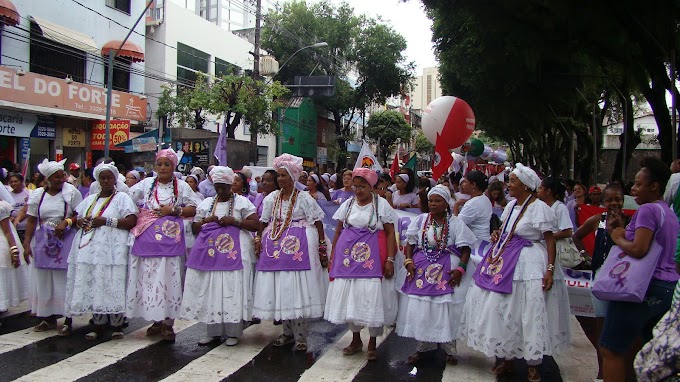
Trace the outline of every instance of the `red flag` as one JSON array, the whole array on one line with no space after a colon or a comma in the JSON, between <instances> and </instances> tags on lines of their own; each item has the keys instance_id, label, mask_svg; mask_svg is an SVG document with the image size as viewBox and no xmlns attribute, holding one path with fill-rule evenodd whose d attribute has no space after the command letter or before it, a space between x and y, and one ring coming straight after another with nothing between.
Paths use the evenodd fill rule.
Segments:
<instances>
[{"instance_id":1,"label":"red flag","mask_svg":"<svg viewBox=\"0 0 680 382\"><path fill-rule=\"evenodd\" d=\"M390 168L390 175L393 180L395 176L395 175L399 173L400 170L399 163L398 149L396 154L395 152L395 158L394 156L393 162Z\"/></svg>"},{"instance_id":2,"label":"red flag","mask_svg":"<svg viewBox=\"0 0 680 382\"><path fill-rule=\"evenodd\" d=\"M451 165L453 163L453 159L444 141L440 136L438 132L437 134L432 172L433 179L438 180L447 170Z\"/></svg>"}]
</instances>

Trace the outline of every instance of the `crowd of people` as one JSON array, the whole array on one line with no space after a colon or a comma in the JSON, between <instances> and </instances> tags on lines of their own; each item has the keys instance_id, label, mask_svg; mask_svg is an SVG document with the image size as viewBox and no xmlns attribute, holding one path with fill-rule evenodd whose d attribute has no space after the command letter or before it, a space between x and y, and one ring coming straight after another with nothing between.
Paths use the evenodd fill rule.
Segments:
<instances>
[{"instance_id":1,"label":"crowd of people","mask_svg":"<svg viewBox=\"0 0 680 382\"><path fill-rule=\"evenodd\" d=\"M34 331L57 330L58 336L71 336L74 316L92 314L92 329L85 338L92 341L108 331L113 339L123 339L126 318L140 318L152 322L146 333L174 343L174 319L193 320L208 324L201 346L224 341L227 346L236 346L246 327L267 319L282 324L282 332L272 345L306 352L309 320L322 318L334 324L347 324L354 337L341 353L349 356L363 351L361 328L368 328L367 361L378 359L377 339L387 326L395 326L397 335L417 340L417 346L406 361L414 365L441 347L449 365L456 365L457 340L495 360L492 372L499 375L511 372L518 361L527 363L527 381L540 381L542 358L564 352L570 345L570 307L562 260L573 244L583 258L577 268L599 271L613 245L635 258L645 258L654 241L662 248L643 303L592 299L596 318L577 317L597 352L600 368L595 380L624 381L633 374L633 358L643 346L654 346L651 333L658 321L677 328L677 302L671 302L680 273L680 257L676 256L680 211L680 177L657 159L645 159L628 196L620 184L587 187L581 183L552 177L540 178L534 170L518 162L512 170L489 178L479 171L449 174L438 180L417 176L407 167L393 177L364 168L329 174L303 171L302 159L285 153L274 160L273 168L256 177L248 167L236 171L226 166L195 167L187 176L176 172L178 157L170 148L157 153L154 171L127 170L104 157L91 170L44 159L30 183L17 173L7 174L0 192L0 312L28 300L32 313L41 319ZM335 237L326 237L320 200L337 204ZM636 370L639 380L651 381L665 370L676 371L677 365L653 367L638 358ZM579 222L579 205L603 206L605 212ZM418 211L400 239L398 210ZM588 254L583 238L595 232L594 250ZM628 206L638 208L631 217L623 212Z\"/></svg>"}]
</instances>

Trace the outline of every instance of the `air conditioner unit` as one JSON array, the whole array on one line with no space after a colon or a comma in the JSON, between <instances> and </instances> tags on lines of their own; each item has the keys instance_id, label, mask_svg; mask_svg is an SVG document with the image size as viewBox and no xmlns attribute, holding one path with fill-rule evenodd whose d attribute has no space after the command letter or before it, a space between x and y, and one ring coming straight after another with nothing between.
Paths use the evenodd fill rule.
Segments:
<instances>
[{"instance_id":1,"label":"air conditioner unit","mask_svg":"<svg viewBox=\"0 0 680 382\"><path fill-rule=\"evenodd\" d=\"M279 70L279 64L277 60L272 56L269 55L265 56L261 56L259 64L260 64L260 74L264 76L268 76L276 74Z\"/></svg>"}]
</instances>

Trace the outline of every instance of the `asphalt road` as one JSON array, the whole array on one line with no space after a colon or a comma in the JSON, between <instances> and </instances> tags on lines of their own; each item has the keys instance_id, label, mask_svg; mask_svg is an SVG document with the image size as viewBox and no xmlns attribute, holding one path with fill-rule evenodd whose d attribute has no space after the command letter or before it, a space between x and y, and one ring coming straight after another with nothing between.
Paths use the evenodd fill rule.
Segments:
<instances>
[{"instance_id":1,"label":"asphalt road","mask_svg":"<svg viewBox=\"0 0 680 382\"><path fill-rule=\"evenodd\" d=\"M86 341L83 336L92 329L88 325L88 316L74 319L74 330L71 338L59 338L54 331L35 333L32 328L39 321L20 310L3 316L0 331L0 381L178 381L183 382L204 381L354 381L358 382L379 381L496 381L489 371L492 361L459 343L459 365L447 367L443 351L434 352L414 367L404 361L415 350L415 341L399 337L389 329L385 331L385 336L379 339L378 360L370 363L365 362L365 353L347 357L341 354L341 349L349 344L351 337L344 326L333 325L321 320L312 322L310 328L308 353L293 352L289 347L275 348L270 344L281 332L281 327L266 321L248 328L238 346L228 347L224 345L198 346L197 342L205 335L205 324L182 321L176 322L177 340L172 345L144 336L149 323L139 320L131 320L124 340L111 340L108 334L94 341ZM556 359L546 358L541 367L543 381L550 382L566 381L589 382L595 377L594 351L573 319L572 332L572 349ZM526 365L517 365L514 372L497 380L502 382L526 381Z\"/></svg>"}]
</instances>

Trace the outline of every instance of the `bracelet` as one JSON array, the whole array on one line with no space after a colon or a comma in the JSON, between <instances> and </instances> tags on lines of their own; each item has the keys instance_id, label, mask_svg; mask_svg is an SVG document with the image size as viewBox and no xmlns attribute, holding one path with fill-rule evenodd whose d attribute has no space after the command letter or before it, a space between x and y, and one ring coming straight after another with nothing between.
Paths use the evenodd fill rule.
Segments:
<instances>
[{"instance_id":1,"label":"bracelet","mask_svg":"<svg viewBox=\"0 0 680 382\"><path fill-rule=\"evenodd\" d=\"M255 241L253 242L261 242L261 236L255 236L253 240Z\"/></svg>"},{"instance_id":2,"label":"bracelet","mask_svg":"<svg viewBox=\"0 0 680 382\"><path fill-rule=\"evenodd\" d=\"M403 265L405 266L403 267L407 267L407 265L412 264L414 265L414 261L412 259L408 258L406 260L405 258Z\"/></svg>"},{"instance_id":3,"label":"bracelet","mask_svg":"<svg viewBox=\"0 0 680 382\"><path fill-rule=\"evenodd\" d=\"M71 227L73 223L72 219L71 218L67 218L63 221L65 221L68 227Z\"/></svg>"},{"instance_id":4,"label":"bracelet","mask_svg":"<svg viewBox=\"0 0 680 382\"><path fill-rule=\"evenodd\" d=\"M454 269L455 270L460 271L461 275L463 275L467 272L466 271L463 267L459 266Z\"/></svg>"},{"instance_id":5,"label":"bracelet","mask_svg":"<svg viewBox=\"0 0 680 382\"><path fill-rule=\"evenodd\" d=\"M553 272L555 269L555 265L553 264L548 264L547 267L547 271L549 271Z\"/></svg>"},{"instance_id":6,"label":"bracelet","mask_svg":"<svg viewBox=\"0 0 680 382\"><path fill-rule=\"evenodd\" d=\"M467 263L459 262L458 267L463 269L465 272L467 269Z\"/></svg>"},{"instance_id":7,"label":"bracelet","mask_svg":"<svg viewBox=\"0 0 680 382\"><path fill-rule=\"evenodd\" d=\"M173 211L175 216L181 217L182 211L182 207L178 206L176 206Z\"/></svg>"},{"instance_id":8,"label":"bracelet","mask_svg":"<svg viewBox=\"0 0 680 382\"><path fill-rule=\"evenodd\" d=\"M319 245L324 245L325 247L326 243L325 238L324 240L319 240Z\"/></svg>"},{"instance_id":9,"label":"bracelet","mask_svg":"<svg viewBox=\"0 0 680 382\"><path fill-rule=\"evenodd\" d=\"M392 263L396 262L395 261L394 257L387 257L387 261Z\"/></svg>"},{"instance_id":10,"label":"bracelet","mask_svg":"<svg viewBox=\"0 0 680 382\"><path fill-rule=\"evenodd\" d=\"M118 219L116 218L106 218L106 226L114 228L117 228L118 224Z\"/></svg>"},{"instance_id":11,"label":"bracelet","mask_svg":"<svg viewBox=\"0 0 680 382\"><path fill-rule=\"evenodd\" d=\"M234 218L234 223L235 225L240 227L242 220L239 218Z\"/></svg>"}]
</instances>

